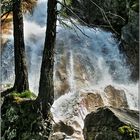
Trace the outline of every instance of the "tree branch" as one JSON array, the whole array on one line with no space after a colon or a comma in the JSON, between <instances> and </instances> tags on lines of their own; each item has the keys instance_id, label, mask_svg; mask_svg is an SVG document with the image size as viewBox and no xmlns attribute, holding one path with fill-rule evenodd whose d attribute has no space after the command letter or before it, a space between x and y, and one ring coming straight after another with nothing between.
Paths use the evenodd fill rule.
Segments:
<instances>
[{"instance_id":1,"label":"tree branch","mask_svg":"<svg viewBox=\"0 0 140 140\"><path fill-rule=\"evenodd\" d=\"M84 25L89 26L86 22L81 19L71 8L59 1L57 1L57 2L68 10L78 19L84 24ZM65 1L66 0L64 0L64 1Z\"/></svg>"},{"instance_id":2,"label":"tree branch","mask_svg":"<svg viewBox=\"0 0 140 140\"><path fill-rule=\"evenodd\" d=\"M90 0L92 4L93 3L101 12L101 13L108 23L113 31L117 34L119 35L119 34L113 27L106 14L104 10L104 9L99 6L92 0Z\"/></svg>"},{"instance_id":3,"label":"tree branch","mask_svg":"<svg viewBox=\"0 0 140 140\"><path fill-rule=\"evenodd\" d=\"M8 16L7 15L9 15L9 13L13 10L10 10L6 12L1 15L1 19L6 15L6 19Z\"/></svg>"}]
</instances>

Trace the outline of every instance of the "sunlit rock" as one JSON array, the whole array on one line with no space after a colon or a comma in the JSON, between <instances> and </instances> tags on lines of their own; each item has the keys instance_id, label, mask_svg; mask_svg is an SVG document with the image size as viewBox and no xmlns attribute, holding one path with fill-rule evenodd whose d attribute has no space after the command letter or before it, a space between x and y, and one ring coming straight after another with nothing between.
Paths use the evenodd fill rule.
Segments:
<instances>
[{"instance_id":1,"label":"sunlit rock","mask_svg":"<svg viewBox=\"0 0 140 140\"><path fill-rule=\"evenodd\" d=\"M81 95L81 99L82 97L80 104L82 104L88 111L89 112L94 111L99 107L105 106L104 105L104 103L102 98L100 94L95 92L96 93L82 93Z\"/></svg>"},{"instance_id":2,"label":"sunlit rock","mask_svg":"<svg viewBox=\"0 0 140 140\"><path fill-rule=\"evenodd\" d=\"M126 96L126 94L124 90L120 90L113 87L114 86L108 85L110 86L105 87L104 91L107 99L110 106L117 107L118 108L123 107L127 108L128 106Z\"/></svg>"},{"instance_id":3,"label":"sunlit rock","mask_svg":"<svg viewBox=\"0 0 140 140\"><path fill-rule=\"evenodd\" d=\"M52 133L54 134L50 136L49 140L65 140L65 134L60 132L56 133Z\"/></svg>"}]
</instances>

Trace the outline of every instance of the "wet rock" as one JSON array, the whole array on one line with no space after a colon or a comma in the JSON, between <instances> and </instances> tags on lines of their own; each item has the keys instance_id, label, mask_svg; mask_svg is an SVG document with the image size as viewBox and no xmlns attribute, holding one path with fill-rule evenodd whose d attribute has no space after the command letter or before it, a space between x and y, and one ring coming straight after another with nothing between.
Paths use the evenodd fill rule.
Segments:
<instances>
[{"instance_id":1,"label":"wet rock","mask_svg":"<svg viewBox=\"0 0 140 140\"><path fill-rule=\"evenodd\" d=\"M53 136L52 134L49 140L65 140L65 136L66 137L64 133L58 132L57 133L53 133Z\"/></svg>"},{"instance_id":2,"label":"wet rock","mask_svg":"<svg viewBox=\"0 0 140 140\"><path fill-rule=\"evenodd\" d=\"M80 101L79 106L83 108L83 111L85 107L88 112L96 111L98 109L96 108L102 107L107 105L110 106L118 108L128 108L128 106L125 92L124 90L120 90L110 85L109 85L104 88L104 91L87 91L81 92L80 97Z\"/></svg>"},{"instance_id":3,"label":"wet rock","mask_svg":"<svg viewBox=\"0 0 140 140\"><path fill-rule=\"evenodd\" d=\"M104 105L104 103L102 98L100 94L98 93L82 93L81 95L82 101L81 99L80 105L81 103L83 107L84 106L88 111L88 112L95 111L97 108L105 106Z\"/></svg>"},{"instance_id":4,"label":"wet rock","mask_svg":"<svg viewBox=\"0 0 140 140\"><path fill-rule=\"evenodd\" d=\"M79 140L83 140L82 128L81 127L79 123L79 122L76 121L75 118L69 118L68 120L64 120L64 122L62 121L57 122L59 123L54 123L53 126L53 131L51 135L51 140L71 139Z\"/></svg>"},{"instance_id":5,"label":"wet rock","mask_svg":"<svg viewBox=\"0 0 140 140\"><path fill-rule=\"evenodd\" d=\"M124 90L119 90L110 85L106 87L105 87L104 91L109 104L111 104L109 105L117 108L123 107L127 108L128 106L126 96Z\"/></svg>"},{"instance_id":6,"label":"wet rock","mask_svg":"<svg viewBox=\"0 0 140 140\"><path fill-rule=\"evenodd\" d=\"M88 114L94 111L95 112L98 110L96 109L106 106L110 106L120 108L124 108L128 107L125 92L122 90L117 88L110 85L109 85L104 88L101 88L97 90L93 90L85 89L81 90L78 92L66 94L57 99L57 100L52 108L52 112L54 112L54 120L55 120L59 123L54 123L53 125L53 129L54 133L60 132L65 134L67 139L68 136L70 139L83 140L84 140L82 131L83 127L83 122L87 114ZM56 114L56 113L59 108L59 115ZM73 134L71 136L68 132L73 132Z\"/></svg>"},{"instance_id":7,"label":"wet rock","mask_svg":"<svg viewBox=\"0 0 140 140\"><path fill-rule=\"evenodd\" d=\"M58 98L66 93L73 91L71 90L75 90L77 91L82 88L89 86L90 82L91 75L94 76L95 72L94 67L92 63L92 60L90 60L90 56L85 56L81 54L84 52L80 52L83 50L77 51L77 47L81 47L82 46L78 46L77 43L78 42L74 40L76 43L75 45L77 45L75 48L74 52L70 52L71 49L65 43L65 48L63 42L64 41L58 40L58 44L56 51L59 55L56 56L57 62L56 60L55 67L56 71L55 72L54 86L55 92L56 93L55 97ZM73 36L69 36L72 38L76 38L76 36L74 34ZM71 45L70 43L69 45Z\"/></svg>"},{"instance_id":8,"label":"wet rock","mask_svg":"<svg viewBox=\"0 0 140 140\"><path fill-rule=\"evenodd\" d=\"M138 139L139 135L138 134L139 126L138 128L139 116L138 111L131 110L127 109L120 109L109 107L102 107L104 108L100 108L95 112L93 112L87 115L84 122L84 127L83 131L85 140L94 140L92 139L100 140L104 139L105 140L127 140Z\"/></svg>"},{"instance_id":9,"label":"wet rock","mask_svg":"<svg viewBox=\"0 0 140 140\"><path fill-rule=\"evenodd\" d=\"M61 121L58 123L54 124L53 129L54 132L64 132L66 135L71 136L74 132L74 131L73 127L70 126L66 124L62 121Z\"/></svg>"}]
</instances>

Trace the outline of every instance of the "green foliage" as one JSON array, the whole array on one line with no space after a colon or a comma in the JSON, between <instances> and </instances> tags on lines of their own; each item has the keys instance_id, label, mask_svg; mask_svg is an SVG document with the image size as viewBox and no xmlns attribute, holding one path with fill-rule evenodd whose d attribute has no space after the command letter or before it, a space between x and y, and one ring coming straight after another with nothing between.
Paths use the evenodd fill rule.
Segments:
<instances>
[{"instance_id":1,"label":"green foliage","mask_svg":"<svg viewBox=\"0 0 140 140\"><path fill-rule=\"evenodd\" d=\"M137 133L134 128L130 125L126 125L122 126L118 128L118 132L122 135L126 135L130 138L132 139L130 140L138 140L137 137Z\"/></svg>"},{"instance_id":2,"label":"green foliage","mask_svg":"<svg viewBox=\"0 0 140 140\"><path fill-rule=\"evenodd\" d=\"M1 3L1 14L6 13L8 11L12 10L12 0L2 0Z\"/></svg>"},{"instance_id":3,"label":"green foliage","mask_svg":"<svg viewBox=\"0 0 140 140\"><path fill-rule=\"evenodd\" d=\"M64 0L62 2L65 6L62 6L61 10L59 11L60 12L60 16L62 16L62 17L67 18L69 17L66 11L67 11L67 8L66 7L71 7L72 4L72 0ZM66 6L66 7L65 6Z\"/></svg>"},{"instance_id":4,"label":"green foliage","mask_svg":"<svg viewBox=\"0 0 140 140\"><path fill-rule=\"evenodd\" d=\"M22 0L22 11L25 12L27 11L32 12L34 7L36 6L37 0ZM1 15L9 11L12 11L12 7L14 6L12 6L14 1L17 1L15 0L2 0L1 3Z\"/></svg>"},{"instance_id":5,"label":"green foliage","mask_svg":"<svg viewBox=\"0 0 140 140\"><path fill-rule=\"evenodd\" d=\"M62 0L65 1L66 5L69 6L72 4L72 0Z\"/></svg>"},{"instance_id":6,"label":"green foliage","mask_svg":"<svg viewBox=\"0 0 140 140\"><path fill-rule=\"evenodd\" d=\"M10 107L6 112L6 114L5 114L8 120L8 121L13 122L17 120L18 119L18 115L16 114L16 110L12 107Z\"/></svg>"},{"instance_id":7,"label":"green foliage","mask_svg":"<svg viewBox=\"0 0 140 140\"><path fill-rule=\"evenodd\" d=\"M60 16L66 18L68 18L68 16L65 10L63 8L60 12Z\"/></svg>"},{"instance_id":8,"label":"green foliage","mask_svg":"<svg viewBox=\"0 0 140 140\"><path fill-rule=\"evenodd\" d=\"M139 12L139 1L137 0L131 0L130 5L130 6L132 9L133 10L137 12Z\"/></svg>"}]
</instances>

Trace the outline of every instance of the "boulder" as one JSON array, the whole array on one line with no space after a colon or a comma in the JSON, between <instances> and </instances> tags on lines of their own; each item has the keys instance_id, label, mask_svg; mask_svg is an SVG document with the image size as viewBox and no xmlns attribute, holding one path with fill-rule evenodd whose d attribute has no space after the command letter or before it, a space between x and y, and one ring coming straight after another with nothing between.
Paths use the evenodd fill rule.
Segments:
<instances>
[{"instance_id":1,"label":"boulder","mask_svg":"<svg viewBox=\"0 0 140 140\"><path fill-rule=\"evenodd\" d=\"M102 98L100 94L95 92L96 93L92 92L94 93L90 92L92 93L88 92L90 93L83 93L80 95L82 99L81 100L80 104L87 109L88 112L91 112L96 110L97 108L105 106L104 105L104 103Z\"/></svg>"},{"instance_id":2,"label":"boulder","mask_svg":"<svg viewBox=\"0 0 140 140\"><path fill-rule=\"evenodd\" d=\"M72 119L67 122L60 121L56 123L53 124L53 131L50 137L50 140L59 140L70 139L83 140L82 129L78 122L73 118L73 121ZM70 121L70 125L66 123L69 123Z\"/></svg>"},{"instance_id":3,"label":"boulder","mask_svg":"<svg viewBox=\"0 0 140 140\"><path fill-rule=\"evenodd\" d=\"M62 121L59 122L53 125L53 131L56 132L62 132L69 136L71 136L74 132L74 131L73 127L70 126L66 124Z\"/></svg>"},{"instance_id":4,"label":"boulder","mask_svg":"<svg viewBox=\"0 0 140 140\"><path fill-rule=\"evenodd\" d=\"M125 91L123 90L116 89L116 88L110 85L106 87L105 87L104 91L109 104L111 106L118 108L123 107L128 108L127 99L126 98Z\"/></svg>"},{"instance_id":5,"label":"boulder","mask_svg":"<svg viewBox=\"0 0 140 140\"><path fill-rule=\"evenodd\" d=\"M82 110L85 110L86 108L87 112L97 111L96 110L98 109L96 108L102 107L107 105L110 106L118 108L128 108L128 105L125 92L124 90L120 90L116 88L111 85L109 85L104 88L104 91L95 91L97 90L89 91L85 91L81 92L80 96L79 109L81 106Z\"/></svg>"},{"instance_id":6,"label":"boulder","mask_svg":"<svg viewBox=\"0 0 140 140\"><path fill-rule=\"evenodd\" d=\"M138 124L139 120L139 116L138 111L131 110L127 109L121 109L110 107L102 107L104 108L99 108L96 112L92 112L86 116L85 120L84 121L84 127L83 131L85 140L95 140L93 139L100 140L130 140L135 139L135 140L139 138L138 132L139 128Z\"/></svg>"}]
</instances>

